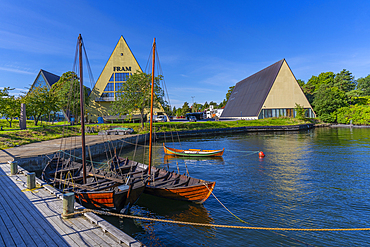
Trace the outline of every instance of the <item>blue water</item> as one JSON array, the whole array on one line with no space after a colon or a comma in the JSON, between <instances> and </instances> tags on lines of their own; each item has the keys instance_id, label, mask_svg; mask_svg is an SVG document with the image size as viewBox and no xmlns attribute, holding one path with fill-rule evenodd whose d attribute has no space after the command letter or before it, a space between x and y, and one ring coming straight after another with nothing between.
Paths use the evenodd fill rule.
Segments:
<instances>
[{"instance_id":1,"label":"blue water","mask_svg":"<svg viewBox=\"0 0 370 247\"><path fill-rule=\"evenodd\" d=\"M191 176L217 182L213 193L229 210L249 224L241 222L225 210L212 195L203 205L175 201L143 195L137 204L132 207L131 214L155 218L228 225L295 228L370 228L370 129L328 128L318 128L310 131L292 132L254 133L233 135L222 135L180 140L182 148L220 149L224 147L226 151L221 159L204 158L194 159L185 158L177 159L166 159L159 142L154 150L156 166L166 167L167 162L171 170L176 170L177 162L181 173L185 173L187 167ZM148 246L363 246L370 245L370 232L363 231L343 232L289 232L200 227L108 217L108 220ZM135 158L139 162L143 161L143 148L138 148L123 155ZM267 155L262 160L257 153L251 151L262 151ZM180 147L178 142L175 147Z\"/></svg>"}]
</instances>

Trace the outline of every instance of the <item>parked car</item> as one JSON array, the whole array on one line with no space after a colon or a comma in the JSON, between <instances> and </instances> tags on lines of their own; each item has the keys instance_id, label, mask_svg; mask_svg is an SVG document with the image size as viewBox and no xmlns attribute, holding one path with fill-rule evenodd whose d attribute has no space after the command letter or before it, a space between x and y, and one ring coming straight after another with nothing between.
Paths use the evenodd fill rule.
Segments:
<instances>
[{"instance_id":1,"label":"parked car","mask_svg":"<svg viewBox=\"0 0 370 247\"><path fill-rule=\"evenodd\" d=\"M188 120L189 118L189 122L196 122L197 120L195 116L189 116Z\"/></svg>"},{"instance_id":2,"label":"parked car","mask_svg":"<svg viewBox=\"0 0 370 247\"><path fill-rule=\"evenodd\" d=\"M156 121L159 122L166 122L167 121L167 117L164 115L161 115L157 116L157 117Z\"/></svg>"},{"instance_id":3,"label":"parked car","mask_svg":"<svg viewBox=\"0 0 370 247\"><path fill-rule=\"evenodd\" d=\"M153 122L165 122L167 121L167 117L164 115L154 115L153 118ZM148 121L150 121L150 117L149 116Z\"/></svg>"}]
</instances>

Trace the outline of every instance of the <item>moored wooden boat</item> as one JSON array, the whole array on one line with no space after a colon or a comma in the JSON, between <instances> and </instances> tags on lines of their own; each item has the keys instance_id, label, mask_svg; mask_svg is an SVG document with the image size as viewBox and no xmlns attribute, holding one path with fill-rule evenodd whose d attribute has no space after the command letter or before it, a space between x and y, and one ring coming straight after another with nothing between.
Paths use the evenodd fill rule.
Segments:
<instances>
[{"instance_id":1,"label":"moored wooden boat","mask_svg":"<svg viewBox=\"0 0 370 247\"><path fill-rule=\"evenodd\" d=\"M185 150L166 147L164 143L163 142L163 146L165 154L172 155L182 156L193 157L219 157L223 155L225 149L224 148L221 150L207 150L195 149L191 149Z\"/></svg>"},{"instance_id":2,"label":"moored wooden boat","mask_svg":"<svg viewBox=\"0 0 370 247\"><path fill-rule=\"evenodd\" d=\"M186 201L197 203L201 204L207 200L214 188L215 182L206 181L201 179L193 178L189 176L179 174L174 172L170 172L164 169L153 167L152 166L151 171L150 181L146 186L144 193L166 198L170 199ZM120 163L117 170L120 172L123 172L131 167L136 167L137 172L141 169L147 171L149 166L133 161L128 161L120 157Z\"/></svg>"},{"instance_id":3,"label":"moored wooden boat","mask_svg":"<svg viewBox=\"0 0 370 247\"><path fill-rule=\"evenodd\" d=\"M134 167L124 173L113 170L108 172L88 166L86 168L87 173L86 184L83 183L82 168L82 164L66 159L55 156L53 159L48 162L42 173L42 179L55 187L63 193L75 192L75 201L88 208L106 209L119 212L123 210L124 212L132 206L138 199L145 189L146 184L147 170L140 168L139 172L135 171Z\"/></svg>"}]
</instances>

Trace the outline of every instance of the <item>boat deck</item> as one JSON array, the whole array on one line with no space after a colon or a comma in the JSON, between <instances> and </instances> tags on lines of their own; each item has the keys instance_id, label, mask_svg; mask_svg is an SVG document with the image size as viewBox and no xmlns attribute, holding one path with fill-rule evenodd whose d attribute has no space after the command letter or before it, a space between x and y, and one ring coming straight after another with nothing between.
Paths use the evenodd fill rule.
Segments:
<instances>
[{"instance_id":1,"label":"boat deck","mask_svg":"<svg viewBox=\"0 0 370 247\"><path fill-rule=\"evenodd\" d=\"M10 175L10 165L6 163L0 163L0 246L142 246L142 244L102 219L98 216L92 213L86 213L82 216L66 219L61 219L62 205L61 194L54 188L48 185L44 185L33 190L27 190L27 182L26 171L18 166L19 173L15 175ZM36 186L40 186L41 180L37 180Z\"/></svg>"}]
</instances>

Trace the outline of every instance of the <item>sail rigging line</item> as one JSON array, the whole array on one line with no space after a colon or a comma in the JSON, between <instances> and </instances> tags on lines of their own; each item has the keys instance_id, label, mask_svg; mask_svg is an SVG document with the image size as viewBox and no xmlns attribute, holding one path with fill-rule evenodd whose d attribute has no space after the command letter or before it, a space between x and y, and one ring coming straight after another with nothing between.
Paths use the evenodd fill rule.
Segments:
<instances>
[{"instance_id":1,"label":"sail rigging line","mask_svg":"<svg viewBox=\"0 0 370 247\"><path fill-rule=\"evenodd\" d=\"M151 175L152 157L152 141L153 123L153 107L154 99L153 94L154 96L154 84L155 66L155 57L156 41L154 37L153 45L153 49L152 66L152 70L151 87L151 91L150 118L150 128L149 147L149 157L148 172L149 176Z\"/></svg>"},{"instance_id":2,"label":"sail rigging line","mask_svg":"<svg viewBox=\"0 0 370 247\"><path fill-rule=\"evenodd\" d=\"M141 163L145 164L145 149L146 151L145 147L145 146L144 146L143 151L143 162ZM147 144L146 143L146 139L147 135L144 135L144 145Z\"/></svg>"},{"instance_id":3,"label":"sail rigging line","mask_svg":"<svg viewBox=\"0 0 370 247\"><path fill-rule=\"evenodd\" d=\"M165 91L164 89L164 94L165 98L167 94L168 104L168 105L170 108L171 111L171 105L169 96L166 85L164 77L162 79L162 91L164 87ZM158 51L158 47L155 52L156 53L157 63L157 68L158 74L162 75L164 74L162 69L160 61ZM170 117L168 116L167 116L168 118ZM166 102L166 97L165 100Z\"/></svg>"},{"instance_id":4,"label":"sail rigging line","mask_svg":"<svg viewBox=\"0 0 370 247\"><path fill-rule=\"evenodd\" d=\"M138 143L139 134L138 136L137 134L136 139L136 143L134 152L133 156L133 160L135 160L136 154ZM123 147L123 142L122 145Z\"/></svg>"},{"instance_id":5,"label":"sail rigging line","mask_svg":"<svg viewBox=\"0 0 370 247\"><path fill-rule=\"evenodd\" d=\"M90 80L91 91L93 88L93 83L95 83L95 82L92 72L90 64L88 58L86 50L85 45L83 45L83 49L85 56L86 63L87 67Z\"/></svg>"}]
</instances>

